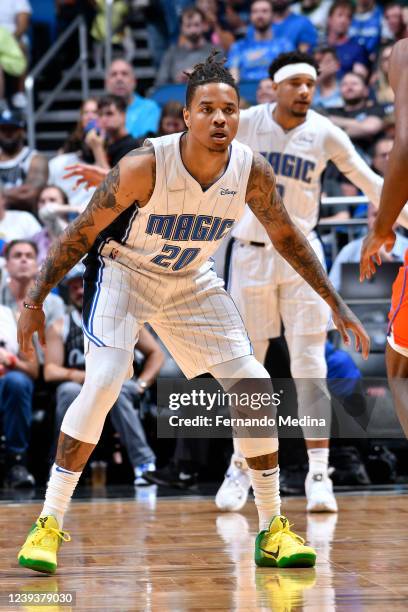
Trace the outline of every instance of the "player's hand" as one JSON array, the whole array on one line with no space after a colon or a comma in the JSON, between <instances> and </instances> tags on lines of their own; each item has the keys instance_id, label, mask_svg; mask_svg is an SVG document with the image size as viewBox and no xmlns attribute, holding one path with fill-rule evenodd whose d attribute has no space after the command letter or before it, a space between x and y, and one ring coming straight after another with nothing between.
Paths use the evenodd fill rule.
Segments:
<instances>
[{"instance_id":1,"label":"player's hand","mask_svg":"<svg viewBox=\"0 0 408 612\"><path fill-rule=\"evenodd\" d=\"M18 321L17 330L17 338L21 352L29 359L34 356L33 333L38 332L38 336L41 346L45 347L45 315L43 310L33 310L24 308L22 311Z\"/></svg>"},{"instance_id":2,"label":"player's hand","mask_svg":"<svg viewBox=\"0 0 408 612\"><path fill-rule=\"evenodd\" d=\"M361 351L363 358L367 361L370 349L370 339L362 324L359 320L343 301L337 310L332 312L333 321L337 329L341 335L344 343L347 345L351 345L351 340L347 330L353 332L355 340L355 347L356 351Z\"/></svg>"},{"instance_id":3,"label":"player's hand","mask_svg":"<svg viewBox=\"0 0 408 612\"><path fill-rule=\"evenodd\" d=\"M383 246L387 252L391 252L396 239L396 234L392 229L386 235L379 236L375 230L371 230L365 238L362 247L360 261L360 282L362 282L366 279L370 279L376 272L376 265L381 265L381 250Z\"/></svg>"},{"instance_id":4,"label":"player's hand","mask_svg":"<svg viewBox=\"0 0 408 612\"><path fill-rule=\"evenodd\" d=\"M88 189L91 187L96 187L100 185L105 178L109 171L98 166L79 163L64 167L67 172L63 177L64 179L68 179L72 177L79 177L75 184L74 189L78 188L83 184Z\"/></svg>"}]
</instances>

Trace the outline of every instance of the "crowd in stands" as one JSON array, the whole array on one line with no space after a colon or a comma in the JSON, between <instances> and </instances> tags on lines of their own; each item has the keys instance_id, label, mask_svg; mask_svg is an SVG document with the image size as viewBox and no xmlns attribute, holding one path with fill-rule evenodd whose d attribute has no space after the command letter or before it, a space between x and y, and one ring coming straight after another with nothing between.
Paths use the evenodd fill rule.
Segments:
<instances>
[{"instance_id":1,"label":"crowd in stands","mask_svg":"<svg viewBox=\"0 0 408 612\"><path fill-rule=\"evenodd\" d=\"M348 134L358 150L378 174L384 175L394 136L393 94L388 82L387 69L393 42L408 36L408 10L402 1L383 4L372 0L303 0L291 3L287 0L151 0L142 4L156 76L149 91L140 91L131 32L131 15L137 3L115 0L113 15L114 60L104 69L104 94L84 100L77 110L77 125L51 157L31 148L27 145L26 124L27 101L23 82L33 62L32 24L47 5L54 17L49 24L50 42L80 13L87 22L91 48L91 62L100 67L106 30L106 3L84 0L0 0L0 423L1 444L0 455L5 485L16 488L35 485L35 462L30 455L30 432L37 389L46 387L54 439L47 455L50 462L58 430L68 405L78 394L84 379L84 346L80 318L83 299L82 264L77 265L45 302L47 347L44 351L37 339L31 361L19 353L15 328L24 299L54 239L62 232L70 221L86 207L95 189L77 175L78 164L91 185L98 183L91 177L104 175L128 152L142 145L146 137L175 133L184 130L182 98L188 70L216 48L239 83L253 94L241 97L242 108L255 103L274 103L275 93L267 68L280 53L298 49L316 56L320 69L313 106ZM145 328L135 349L135 375L124 387L110 415L110 427L119 437L137 485L144 484L143 473L155 470L160 442L146 438L141 415L154 405L154 393L149 391L165 361L170 359L151 332ZM331 257L333 234L323 236L332 282L341 289L341 263L358 263L364 228L356 228L353 241L340 226L336 238L343 247L333 262ZM353 206L322 206L322 218L335 221L368 217L369 227L376 215L371 205ZM326 196L362 195L331 165L325 174L321 192ZM393 251L382 255L385 260L402 261L408 239L400 229ZM199 446L177 443L181 469L186 455L201 452ZM173 85L174 96L163 100L160 92ZM63 59L66 64L78 50L75 45ZM190 473L196 472L200 461L190 460Z\"/></svg>"}]
</instances>

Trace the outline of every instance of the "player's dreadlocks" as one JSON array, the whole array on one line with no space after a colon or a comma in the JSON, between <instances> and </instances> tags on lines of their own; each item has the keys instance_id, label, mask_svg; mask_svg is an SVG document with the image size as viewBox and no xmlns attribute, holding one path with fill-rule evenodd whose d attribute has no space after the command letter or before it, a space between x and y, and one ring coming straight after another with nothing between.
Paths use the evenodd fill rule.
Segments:
<instances>
[{"instance_id":1,"label":"player's dreadlocks","mask_svg":"<svg viewBox=\"0 0 408 612\"><path fill-rule=\"evenodd\" d=\"M192 71L186 74L188 78L186 94L186 106L189 108L197 87L210 83L224 83L229 85L235 89L239 101L239 92L237 84L228 69L224 67L225 59L215 59L220 55L218 51L214 49L206 59L205 62L197 64L193 67Z\"/></svg>"}]
</instances>

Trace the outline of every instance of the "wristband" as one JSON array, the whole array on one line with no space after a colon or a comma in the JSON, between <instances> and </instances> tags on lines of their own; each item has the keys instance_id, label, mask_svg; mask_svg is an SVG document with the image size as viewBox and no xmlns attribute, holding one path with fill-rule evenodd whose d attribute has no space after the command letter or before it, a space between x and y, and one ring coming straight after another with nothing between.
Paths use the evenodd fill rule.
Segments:
<instances>
[{"instance_id":1,"label":"wristband","mask_svg":"<svg viewBox=\"0 0 408 612\"><path fill-rule=\"evenodd\" d=\"M139 393L144 392L148 386L148 383L142 379L139 378L135 381L137 385Z\"/></svg>"},{"instance_id":2,"label":"wristband","mask_svg":"<svg viewBox=\"0 0 408 612\"><path fill-rule=\"evenodd\" d=\"M32 310L42 310L42 304L40 305L31 303L23 302L23 304L24 308Z\"/></svg>"}]
</instances>

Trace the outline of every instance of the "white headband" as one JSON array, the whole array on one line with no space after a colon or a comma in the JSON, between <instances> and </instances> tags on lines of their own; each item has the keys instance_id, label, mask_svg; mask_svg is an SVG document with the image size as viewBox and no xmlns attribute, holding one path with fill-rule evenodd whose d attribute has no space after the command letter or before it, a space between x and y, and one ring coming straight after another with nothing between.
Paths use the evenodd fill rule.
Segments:
<instances>
[{"instance_id":1,"label":"white headband","mask_svg":"<svg viewBox=\"0 0 408 612\"><path fill-rule=\"evenodd\" d=\"M274 75L273 81L276 83L279 83L284 80L295 76L302 75L307 75L311 77L315 80L317 79L317 72L315 68L311 65L307 63L298 63L294 64L289 64L279 69Z\"/></svg>"}]
</instances>

